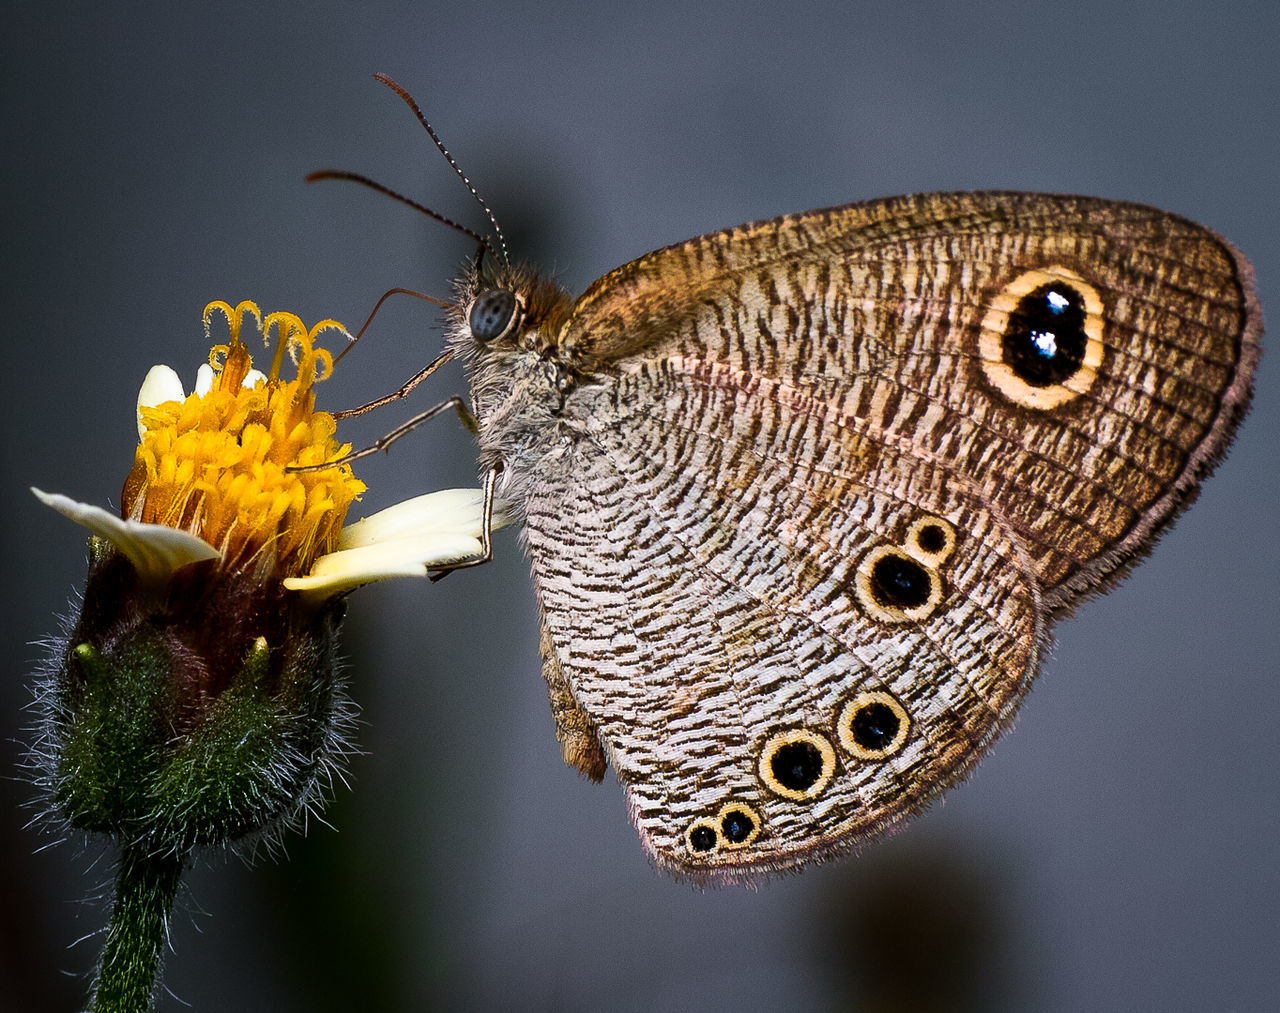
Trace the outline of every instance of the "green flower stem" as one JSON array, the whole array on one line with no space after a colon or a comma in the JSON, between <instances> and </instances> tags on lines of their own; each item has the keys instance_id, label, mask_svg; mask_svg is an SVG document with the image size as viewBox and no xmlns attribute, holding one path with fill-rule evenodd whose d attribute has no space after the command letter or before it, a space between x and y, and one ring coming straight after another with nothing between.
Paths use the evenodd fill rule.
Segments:
<instances>
[{"instance_id":1,"label":"green flower stem","mask_svg":"<svg viewBox=\"0 0 1280 1013\"><path fill-rule=\"evenodd\" d=\"M126 849L120 857L115 888L115 901L93 992L92 1013L146 1013L151 1007L168 915L174 901L184 866L184 856L152 856L140 850Z\"/></svg>"}]
</instances>

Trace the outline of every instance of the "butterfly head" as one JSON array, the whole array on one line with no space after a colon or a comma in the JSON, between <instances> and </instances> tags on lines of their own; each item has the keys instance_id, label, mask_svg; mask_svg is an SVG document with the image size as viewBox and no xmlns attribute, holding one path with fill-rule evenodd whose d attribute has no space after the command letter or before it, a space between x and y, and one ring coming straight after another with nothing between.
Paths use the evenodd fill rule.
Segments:
<instances>
[{"instance_id":1,"label":"butterfly head","mask_svg":"<svg viewBox=\"0 0 1280 1013\"><path fill-rule=\"evenodd\" d=\"M465 363L469 378L472 411L479 425L480 464L483 472L532 452L532 445L553 437L549 424L562 409L577 371L563 359L560 337L573 300L563 288L529 268L499 264L473 267L457 282L451 315L449 347Z\"/></svg>"},{"instance_id":2,"label":"butterfly head","mask_svg":"<svg viewBox=\"0 0 1280 1013\"><path fill-rule=\"evenodd\" d=\"M542 352L555 346L555 339L569 313L571 298L568 292L532 269L517 265L501 265L471 268L456 284L451 342L457 352L468 359L477 360L496 354L533 351Z\"/></svg>"}]
</instances>

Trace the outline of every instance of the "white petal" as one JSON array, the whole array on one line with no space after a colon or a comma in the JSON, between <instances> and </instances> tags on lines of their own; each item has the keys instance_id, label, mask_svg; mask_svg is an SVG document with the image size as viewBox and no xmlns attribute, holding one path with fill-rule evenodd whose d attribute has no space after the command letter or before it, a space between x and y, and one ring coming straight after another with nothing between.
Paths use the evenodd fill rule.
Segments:
<instances>
[{"instance_id":1,"label":"white petal","mask_svg":"<svg viewBox=\"0 0 1280 1013\"><path fill-rule=\"evenodd\" d=\"M426 577L430 571L479 555L483 549L479 537L455 532L437 532L418 536L338 551L316 558L310 576L287 578L282 582L287 589L305 592L321 597L329 597L374 581L399 577Z\"/></svg>"},{"instance_id":2,"label":"white petal","mask_svg":"<svg viewBox=\"0 0 1280 1013\"><path fill-rule=\"evenodd\" d=\"M250 368L242 382L242 386L246 388L251 389L257 385L259 381L265 382L267 378L266 374L255 368Z\"/></svg>"},{"instance_id":3,"label":"white petal","mask_svg":"<svg viewBox=\"0 0 1280 1013\"><path fill-rule=\"evenodd\" d=\"M207 362L201 364L198 370L195 385L194 392L202 398L211 392L215 376L214 370Z\"/></svg>"},{"instance_id":4,"label":"white petal","mask_svg":"<svg viewBox=\"0 0 1280 1013\"><path fill-rule=\"evenodd\" d=\"M169 401L184 401L186 396L179 376L170 366L159 364L150 369L144 379L139 391L137 401L137 421L140 440L145 435L146 429L142 423L141 410L145 407L154 407Z\"/></svg>"},{"instance_id":5,"label":"white petal","mask_svg":"<svg viewBox=\"0 0 1280 1013\"><path fill-rule=\"evenodd\" d=\"M343 528L339 540L339 549L349 549L437 533L464 534L478 539L481 534L483 493L478 489L450 489L420 496L401 502ZM496 502L492 526L495 531L511 522L502 505Z\"/></svg>"},{"instance_id":6,"label":"white petal","mask_svg":"<svg viewBox=\"0 0 1280 1013\"><path fill-rule=\"evenodd\" d=\"M32 487L33 494L46 505L111 542L124 553L145 580L161 582L181 567L201 560L218 558L219 552L203 540L186 532L161 525L124 520L105 510L58 494L47 494Z\"/></svg>"},{"instance_id":7,"label":"white petal","mask_svg":"<svg viewBox=\"0 0 1280 1013\"><path fill-rule=\"evenodd\" d=\"M309 576L285 579L284 587L320 598L334 596L366 583L396 577L425 577L429 572L477 556L482 552L483 492L477 488L445 490L409 499L343 528L338 551L316 558ZM495 502L493 525L495 529L511 522L503 505Z\"/></svg>"}]
</instances>

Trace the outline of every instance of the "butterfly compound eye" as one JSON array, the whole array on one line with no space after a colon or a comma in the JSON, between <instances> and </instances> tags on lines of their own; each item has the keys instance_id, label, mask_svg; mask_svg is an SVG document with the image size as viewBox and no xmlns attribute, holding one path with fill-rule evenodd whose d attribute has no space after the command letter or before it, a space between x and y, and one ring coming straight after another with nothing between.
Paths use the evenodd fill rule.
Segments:
<instances>
[{"instance_id":1,"label":"butterfly compound eye","mask_svg":"<svg viewBox=\"0 0 1280 1013\"><path fill-rule=\"evenodd\" d=\"M468 313L468 325L472 335L476 340L487 343L506 336L513 328L517 320L519 307L519 301L512 291L504 289L493 289L481 293L474 301Z\"/></svg>"}]
</instances>

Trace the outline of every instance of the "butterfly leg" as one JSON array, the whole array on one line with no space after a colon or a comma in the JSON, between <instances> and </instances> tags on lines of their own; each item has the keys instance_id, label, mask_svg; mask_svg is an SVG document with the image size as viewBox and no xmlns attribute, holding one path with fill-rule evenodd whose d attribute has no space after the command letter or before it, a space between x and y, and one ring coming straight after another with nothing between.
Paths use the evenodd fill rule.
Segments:
<instances>
[{"instance_id":1,"label":"butterfly leg","mask_svg":"<svg viewBox=\"0 0 1280 1013\"><path fill-rule=\"evenodd\" d=\"M455 395L410 419L378 439L371 445L336 459L319 464L309 465L290 465L285 470L291 473L312 472L340 466L387 449L390 445L423 423L449 409L455 410L459 418L468 429L474 432L477 426L474 416L461 397ZM352 414L358 414L362 409L353 410Z\"/></svg>"},{"instance_id":2,"label":"butterfly leg","mask_svg":"<svg viewBox=\"0 0 1280 1013\"><path fill-rule=\"evenodd\" d=\"M558 655L544 622L542 626L540 649L543 675L548 687L551 708L556 727L556 736L561 745L562 756L565 762L593 781L600 782L607 765L595 724L574 698L562 670Z\"/></svg>"},{"instance_id":3,"label":"butterfly leg","mask_svg":"<svg viewBox=\"0 0 1280 1013\"><path fill-rule=\"evenodd\" d=\"M497 478L501 471L500 465L487 472L483 489L481 535L481 551L479 555L448 564L437 570L432 571L428 576L432 582L437 582L457 570L484 564L492 560L492 540L495 490Z\"/></svg>"},{"instance_id":4,"label":"butterfly leg","mask_svg":"<svg viewBox=\"0 0 1280 1013\"><path fill-rule=\"evenodd\" d=\"M429 364L406 381L397 391L369 402L356 408L332 413L334 419L338 420L361 415L407 396L422 382L453 357L452 351L445 351ZM464 414L460 409L459 414L465 426L474 434L477 430L477 425L469 411ZM345 355L355 344L351 344L340 354ZM406 290L392 290L393 292Z\"/></svg>"}]
</instances>

